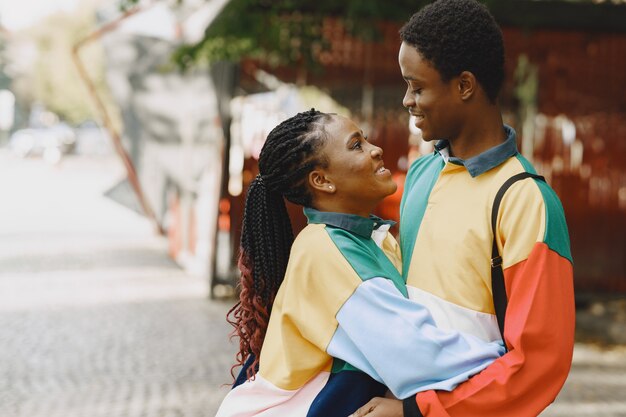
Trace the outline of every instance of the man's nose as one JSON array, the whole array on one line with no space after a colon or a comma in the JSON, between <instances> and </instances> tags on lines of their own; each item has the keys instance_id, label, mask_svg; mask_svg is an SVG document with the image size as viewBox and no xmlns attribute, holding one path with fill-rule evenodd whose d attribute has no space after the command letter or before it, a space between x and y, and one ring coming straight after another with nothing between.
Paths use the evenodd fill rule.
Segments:
<instances>
[{"instance_id":1,"label":"man's nose","mask_svg":"<svg viewBox=\"0 0 626 417\"><path fill-rule=\"evenodd\" d=\"M411 89L407 89L403 98L402 103L403 106L408 109L411 107L415 106L415 100L414 96L410 90Z\"/></svg>"}]
</instances>

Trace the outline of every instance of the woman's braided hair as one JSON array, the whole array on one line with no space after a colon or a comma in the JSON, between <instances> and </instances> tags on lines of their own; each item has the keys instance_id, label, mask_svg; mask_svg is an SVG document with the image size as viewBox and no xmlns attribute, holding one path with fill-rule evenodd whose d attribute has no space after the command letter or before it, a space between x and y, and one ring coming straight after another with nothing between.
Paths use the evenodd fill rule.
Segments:
<instances>
[{"instance_id":1,"label":"woman's braided hair","mask_svg":"<svg viewBox=\"0 0 626 417\"><path fill-rule=\"evenodd\" d=\"M294 239L291 225L283 197L293 203L307 207L312 205L312 197L307 184L308 174L317 167L325 167L328 163L320 151L325 142L326 134L322 123L330 119L330 115L312 109L287 119L270 132L260 154L259 161L259 174L250 184L247 194L244 212L238 264L241 273L239 302L228 312L227 320L235 329L232 335L240 339L239 351L236 356L236 363L231 370L245 363L250 354L254 354L254 361L247 371L248 380L256 373L261 348L265 335L274 298L284 277L291 247Z\"/></svg>"}]
</instances>

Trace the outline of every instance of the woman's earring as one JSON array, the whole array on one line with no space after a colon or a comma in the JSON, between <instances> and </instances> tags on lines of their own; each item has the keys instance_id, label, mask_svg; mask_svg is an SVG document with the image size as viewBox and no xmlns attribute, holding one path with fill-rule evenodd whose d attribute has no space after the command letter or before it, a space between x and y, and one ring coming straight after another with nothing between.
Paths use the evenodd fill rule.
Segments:
<instances>
[{"instance_id":1,"label":"woman's earring","mask_svg":"<svg viewBox=\"0 0 626 417\"><path fill-rule=\"evenodd\" d=\"M331 190L332 190L335 188L331 185L330 185L327 187Z\"/></svg>"}]
</instances>

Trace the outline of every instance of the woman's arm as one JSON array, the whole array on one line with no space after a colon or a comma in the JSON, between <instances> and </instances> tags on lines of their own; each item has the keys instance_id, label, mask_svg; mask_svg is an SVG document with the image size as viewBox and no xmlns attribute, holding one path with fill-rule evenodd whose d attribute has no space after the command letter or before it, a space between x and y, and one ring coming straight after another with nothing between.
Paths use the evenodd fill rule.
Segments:
<instances>
[{"instance_id":1,"label":"woman's arm","mask_svg":"<svg viewBox=\"0 0 626 417\"><path fill-rule=\"evenodd\" d=\"M328 353L347 362L387 385L396 397L405 398L427 389L451 390L457 385L482 370L505 352L502 342L486 342L474 336L457 331L437 328L429 312L423 305L403 297L390 280L383 278L374 278L363 282L343 305L336 315L338 326L327 348Z\"/></svg>"},{"instance_id":2,"label":"woman's arm","mask_svg":"<svg viewBox=\"0 0 626 417\"><path fill-rule=\"evenodd\" d=\"M292 248L287 273L275 305L278 310L272 312L272 319L297 340L303 339L302 348L313 346L367 373L374 379L387 385L397 398L404 398L426 389L450 390L470 376L479 372L505 352L501 343L488 343L474 336L456 331L437 328L431 315L424 305L407 299L398 287L398 279L388 279L385 274L399 274L394 267L386 268L380 256L374 257L369 244L365 244L347 234L341 235L345 240L333 239L322 225L310 225L301 232ZM288 334L276 336L276 343L286 343ZM379 271L384 278L372 276L372 271ZM273 316L280 310L280 318Z\"/></svg>"}]
</instances>

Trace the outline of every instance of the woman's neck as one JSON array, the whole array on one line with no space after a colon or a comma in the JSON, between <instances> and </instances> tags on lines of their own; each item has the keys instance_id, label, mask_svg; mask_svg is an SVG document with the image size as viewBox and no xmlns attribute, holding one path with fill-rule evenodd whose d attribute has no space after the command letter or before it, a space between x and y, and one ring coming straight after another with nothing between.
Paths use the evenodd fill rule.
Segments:
<instances>
[{"instance_id":1,"label":"woman's neck","mask_svg":"<svg viewBox=\"0 0 626 417\"><path fill-rule=\"evenodd\" d=\"M360 205L350 204L343 204L339 201L328 199L318 199L321 201L317 201L313 204L313 208L319 211L340 213L357 215L363 217L368 218L375 208L380 202L373 204Z\"/></svg>"}]
</instances>

